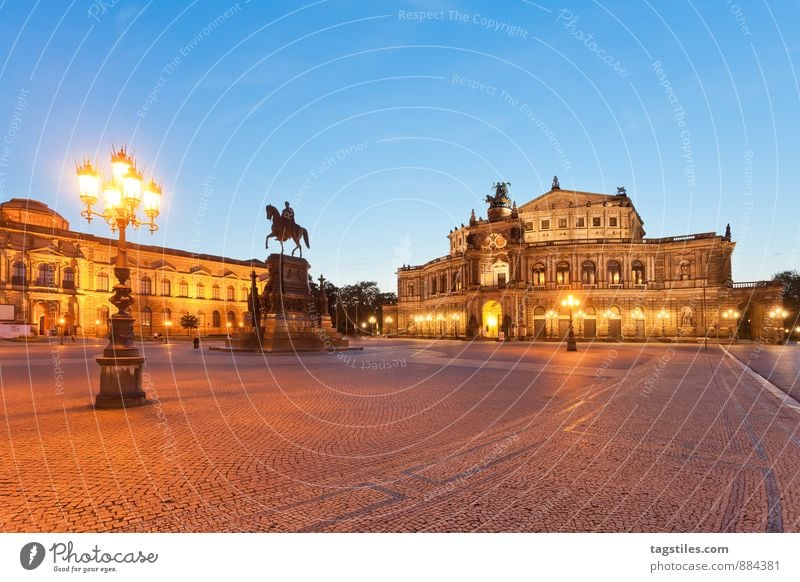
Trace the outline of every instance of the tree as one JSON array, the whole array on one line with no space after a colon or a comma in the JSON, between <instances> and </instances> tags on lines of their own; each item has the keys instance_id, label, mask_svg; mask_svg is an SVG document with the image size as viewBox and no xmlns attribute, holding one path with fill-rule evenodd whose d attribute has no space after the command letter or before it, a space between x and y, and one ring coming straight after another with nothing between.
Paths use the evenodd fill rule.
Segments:
<instances>
[{"instance_id":1,"label":"tree","mask_svg":"<svg viewBox=\"0 0 800 582\"><path fill-rule=\"evenodd\" d=\"M180 321L180 325L182 328L190 331L198 328L200 323L199 318L195 315L186 313L181 315Z\"/></svg>"},{"instance_id":2,"label":"tree","mask_svg":"<svg viewBox=\"0 0 800 582\"><path fill-rule=\"evenodd\" d=\"M789 311L796 312L800 309L800 274L797 270L781 271L773 276L773 280L780 282L783 286L782 300L784 305Z\"/></svg>"},{"instance_id":3,"label":"tree","mask_svg":"<svg viewBox=\"0 0 800 582\"><path fill-rule=\"evenodd\" d=\"M351 285L346 285L339 288L329 303L332 307L332 315L334 322L338 321L338 330L342 333L350 333L361 328L361 323L367 322L370 316L374 316L377 320L381 322L381 306L386 303L393 303L397 301L395 293L382 293L374 281L361 281ZM339 316L337 321L336 313L337 308Z\"/></svg>"}]
</instances>

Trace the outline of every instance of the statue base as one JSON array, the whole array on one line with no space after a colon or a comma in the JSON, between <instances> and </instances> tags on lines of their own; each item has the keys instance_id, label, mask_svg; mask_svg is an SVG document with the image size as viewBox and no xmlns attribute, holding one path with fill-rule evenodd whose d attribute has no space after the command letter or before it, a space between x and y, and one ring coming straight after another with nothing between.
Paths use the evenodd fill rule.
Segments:
<instances>
[{"instance_id":1,"label":"statue base","mask_svg":"<svg viewBox=\"0 0 800 582\"><path fill-rule=\"evenodd\" d=\"M325 352L332 353L338 350L364 349L349 347L349 341L335 330L328 315L317 316L317 303L311 293L308 283L309 264L304 259L273 254L266 260L269 277L263 295L265 307L258 329L227 341L225 347L210 347L214 351L280 353L301 352Z\"/></svg>"}]
</instances>

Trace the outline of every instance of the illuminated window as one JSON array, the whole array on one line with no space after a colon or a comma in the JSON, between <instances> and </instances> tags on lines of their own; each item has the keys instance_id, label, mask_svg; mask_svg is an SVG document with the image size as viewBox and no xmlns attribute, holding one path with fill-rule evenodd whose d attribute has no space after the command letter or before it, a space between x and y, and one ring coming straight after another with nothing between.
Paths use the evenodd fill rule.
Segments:
<instances>
[{"instance_id":1,"label":"illuminated window","mask_svg":"<svg viewBox=\"0 0 800 582\"><path fill-rule=\"evenodd\" d=\"M101 272L96 275L96 291L109 291L109 279L108 274L104 272Z\"/></svg>"}]
</instances>

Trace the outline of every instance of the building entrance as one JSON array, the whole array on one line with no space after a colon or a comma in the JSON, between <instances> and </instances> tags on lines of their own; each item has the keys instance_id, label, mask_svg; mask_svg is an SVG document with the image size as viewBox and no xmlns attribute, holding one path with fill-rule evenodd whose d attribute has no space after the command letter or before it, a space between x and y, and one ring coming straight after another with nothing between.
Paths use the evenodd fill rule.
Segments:
<instances>
[{"instance_id":1,"label":"building entrance","mask_svg":"<svg viewBox=\"0 0 800 582\"><path fill-rule=\"evenodd\" d=\"M484 303L482 314L483 336L497 338L498 336L500 322L502 321L502 309L500 304L496 301L491 300Z\"/></svg>"}]
</instances>

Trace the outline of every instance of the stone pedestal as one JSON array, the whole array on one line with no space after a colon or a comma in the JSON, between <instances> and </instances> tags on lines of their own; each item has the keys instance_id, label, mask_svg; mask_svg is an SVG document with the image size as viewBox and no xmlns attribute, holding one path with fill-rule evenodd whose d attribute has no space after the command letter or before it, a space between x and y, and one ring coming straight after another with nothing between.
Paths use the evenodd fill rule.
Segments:
<instances>
[{"instance_id":1,"label":"stone pedestal","mask_svg":"<svg viewBox=\"0 0 800 582\"><path fill-rule=\"evenodd\" d=\"M111 317L111 336L109 345L104 349L103 355L95 359L101 368L100 377L100 391L95 398L95 408L103 409L124 408L139 406L146 404L146 395L142 388L142 367L145 359L132 344L134 321L132 317L116 314Z\"/></svg>"},{"instance_id":2,"label":"stone pedestal","mask_svg":"<svg viewBox=\"0 0 800 582\"><path fill-rule=\"evenodd\" d=\"M233 351L288 352L323 351L331 352L340 349L349 349L349 342L333 328L330 317L326 314L320 316L318 301L311 293L308 279L309 263L304 259L272 253L266 260L269 277L261 296L262 310L259 323L253 322L257 327L253 332L244 334L241 338L229 340L226 350Z\"/></svg>"}]
</instances>

